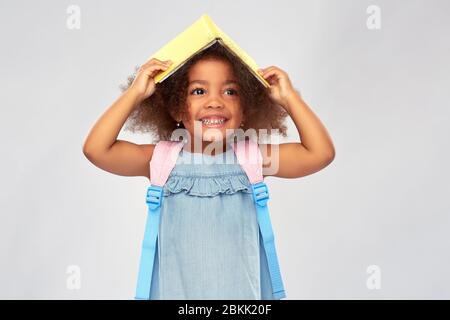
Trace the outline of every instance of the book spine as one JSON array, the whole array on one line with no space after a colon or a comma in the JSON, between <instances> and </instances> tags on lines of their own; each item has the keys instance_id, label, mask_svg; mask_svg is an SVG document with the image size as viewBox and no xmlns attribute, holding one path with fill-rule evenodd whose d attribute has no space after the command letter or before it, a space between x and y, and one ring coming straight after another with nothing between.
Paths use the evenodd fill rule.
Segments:
<instances>
[{"instance_id":1,"label":"book spine","mask_svg":"<svg viewBox=\"0 0 450 320\"><path fill-rule=\"evenodd\" d=\"M205 25L205 29L209 32L211 39L215 39L220 37L219 33L216 26L212 20L210 19L208 15L204 15L202 18L203 21Z\"/></svg>"}]
</instances>

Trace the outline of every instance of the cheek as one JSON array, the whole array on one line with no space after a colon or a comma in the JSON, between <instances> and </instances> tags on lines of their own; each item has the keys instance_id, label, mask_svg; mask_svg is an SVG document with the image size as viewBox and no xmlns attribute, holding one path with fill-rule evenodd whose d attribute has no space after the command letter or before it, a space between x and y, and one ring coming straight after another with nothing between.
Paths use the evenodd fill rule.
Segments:
<instances>
[{"instance_id":1,"label":"cheek","mask_svg":"<svg viewBox=\"0 0 450 320\"><path fill-rule=\"evenodd\" d=\"M195 105L193 105L190 103L189 103L187 108L187 112L184 116L188 118L184 120L185 123L191 126L195 125L194 124L195 116L197 111Z\"/></svg>"},{"instance_id":2,"label":"cheek","mask_svg":"<svg viewBox=\"0 0 450 320\"><path fill-rule=\"evenodd\" d=\"M233 121L234 120L240 124L241 121L242 123L243 117L243 111L240 109L239 109L234 113L233 117Z\"/></svg>"}]
</instances>

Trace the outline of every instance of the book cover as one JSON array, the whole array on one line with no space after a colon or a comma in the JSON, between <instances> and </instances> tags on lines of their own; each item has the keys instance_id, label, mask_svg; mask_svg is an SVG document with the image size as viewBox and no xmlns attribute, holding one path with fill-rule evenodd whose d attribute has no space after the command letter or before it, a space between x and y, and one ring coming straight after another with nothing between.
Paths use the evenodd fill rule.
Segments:
<instances>
[{"instance_id":1,"label":"book cover","mask_svg":"<svg viewBox=\"0 0 450 320\"><path fill-rule=\"evenodd\" d=\"M156 58L162 61L171 59L173 63L168 69L159 73L154 77L155 83L162 82L173 74L193 56L217 42L218 42L230 51L234 55L243 62L248 69L266 88L271 85L257 72L258 66L254 60L227 35L217 26L207 14L203 14L200 18L151 56L150 58Z\"/></svg>"}]
</instances>

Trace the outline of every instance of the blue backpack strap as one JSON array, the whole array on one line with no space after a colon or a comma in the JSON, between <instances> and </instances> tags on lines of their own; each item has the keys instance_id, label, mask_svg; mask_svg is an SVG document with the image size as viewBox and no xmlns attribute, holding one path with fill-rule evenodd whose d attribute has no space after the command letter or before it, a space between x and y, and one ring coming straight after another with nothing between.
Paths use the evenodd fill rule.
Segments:
<instances>
[{"instance_id":1,"label":"blue backpack strap","mask_svg":"<svg viewBox=\"0 0 450 320\"><path fill-rule=\"evenodd\" d=\"M252 194L256 209L257 219L263 240L264 250L266 254L272 287L272 294L275 299L280 299L286 297L276 252L275 241L268 208L267 203L269 199L268 187L263 180L262 169L262 157L257 143L250 140L246 141L242 140L232 144L233 149L240 165L242 166L248 177L252 188Z\"/></svg>"},{"instance_id":2,"label":"blue backpack strap","mask_svg":"<svg viewBox=\"0 0 450 320\"><path fill-rule=\"evenodd\" d=\"M156 249L160 220L160 214L163 198L163 187L167 180L171 171L175 165L179 153L184 143L175 141L160 141L155 146L150 164L150 173L151 185L147 188L146 201L148 208L148 214L144 233L136 291L135 298L140 300L144 299L146 300L150 299L150 295L151 283L154 266Z\"/></svg>"},{"instance_id":3,"label":"blue backpack strap","mask_svg":"<svg viewBox=\"0 0 450 320\"><path fill-rule=\"evenodd\" d=\"M286 296L284 288L277 256L273 231L267 204L269 197L267 185L263 182L252 184L253 198L255 203L257 214L257 219L263 240L264 248L267 257L268 267L271 279L273 298L278 299L285 298Z\"/></svg>"}]
</instances>

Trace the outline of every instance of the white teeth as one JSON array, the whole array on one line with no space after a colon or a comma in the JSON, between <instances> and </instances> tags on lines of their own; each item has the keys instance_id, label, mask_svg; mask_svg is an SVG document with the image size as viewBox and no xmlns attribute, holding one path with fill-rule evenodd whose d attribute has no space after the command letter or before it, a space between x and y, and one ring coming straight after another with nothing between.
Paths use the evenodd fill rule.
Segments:
<instances>
[{"instance_id":1,"label":"white teeth","mask_svg":"<svg viewBox=\"0 0 450 320\"><path fill-rule=\"evenodd\" d=\"M222 124L227 120L223 119L201 119L202 123L207 125L212 124Z\"/></svg>"}]
</instances>

